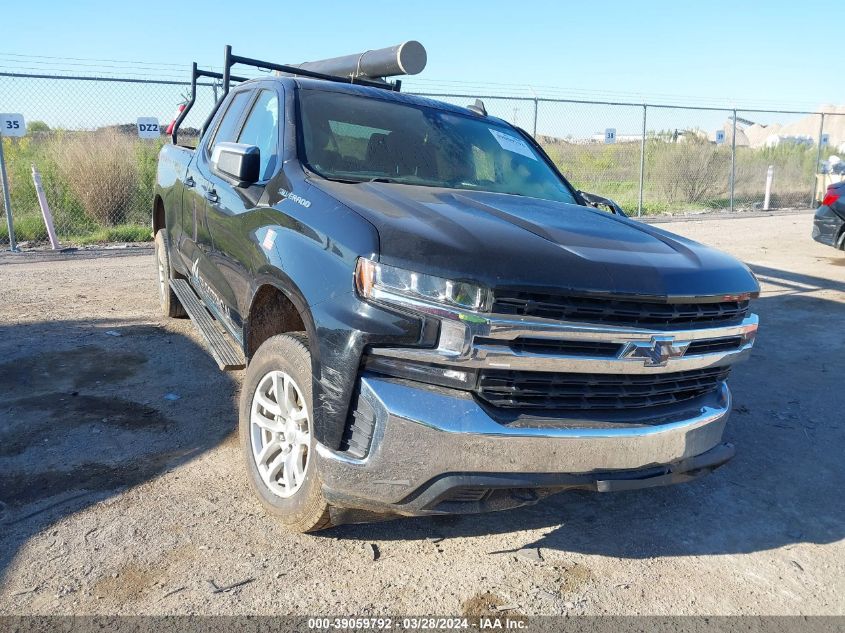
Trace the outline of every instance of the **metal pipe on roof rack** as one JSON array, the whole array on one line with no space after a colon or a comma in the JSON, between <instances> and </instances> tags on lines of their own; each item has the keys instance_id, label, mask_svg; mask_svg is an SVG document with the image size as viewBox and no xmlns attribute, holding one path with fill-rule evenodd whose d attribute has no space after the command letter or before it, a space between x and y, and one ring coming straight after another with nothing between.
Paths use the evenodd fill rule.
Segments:
<instances>
[{"instance_id":1,"label":"metal pipe on roof rack","mask_svg":"<svg viewBox=\"0 0 845 633\"><path fill-rule=\"evenodd\" d=\"M362 53L291 65L296 68L338 77L355 78L361 77L380 78L404 75L414 75L419 73L425 68L427 61L427 54L425 49L419 41L411 40L398 45L374 50L369 50Z\"/></svg>"}]
</instances>

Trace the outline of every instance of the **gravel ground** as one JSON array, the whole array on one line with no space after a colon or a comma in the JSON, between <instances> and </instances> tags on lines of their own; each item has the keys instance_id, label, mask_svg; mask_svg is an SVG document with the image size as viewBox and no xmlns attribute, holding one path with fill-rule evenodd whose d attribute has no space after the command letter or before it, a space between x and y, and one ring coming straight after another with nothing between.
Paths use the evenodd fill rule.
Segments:
<instances>
[{"instance_id":1,"label":"gravel ground","mask_svg":"<svg viewBox=\"0 0 845 633\"><path fill-rule=\"evenodd\" d=\"M151 252L147 249L58 255L0 255L0 573L0 614L480 614L500 607L513 614L845 614L845 505L842 501L845 392L841 386L845 347L840 330L845 300L845 255L810 241L811 215L686 220L665 227L730 252L752 265L764 285L763 296L755 305L763 326L752 360L736 369L731 378L736 408L725 436L738 447L737 458L711 476L682 486L615 494L564 493L531 508L478 517L397 520L373 525L345 526L314 536L290 535L264 514L248 489L234 430L240 373L219 373L189 322L159 318Z\"/></svg>"}]
</instances>

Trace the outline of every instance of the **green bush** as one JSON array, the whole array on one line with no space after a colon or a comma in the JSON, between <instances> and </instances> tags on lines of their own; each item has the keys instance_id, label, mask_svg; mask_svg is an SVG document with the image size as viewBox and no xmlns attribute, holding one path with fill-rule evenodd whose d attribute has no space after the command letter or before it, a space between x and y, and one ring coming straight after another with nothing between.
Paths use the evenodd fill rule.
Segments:
<instances>
[{"instance_id":1,"label":"green bush","mask_svg":"<svg viewBox=\"0 0 845 633\"><path fill-rule=\"evenodd\" d=\"M670 132L651 132L646 145L643 213L675 213L695 210L726 209L730 203L731 150L729 146L717 146L709 142L704 135L675 136ZM576 188L612 198L628 212L636 212L639 202L640 143L581 143L544 138L543 147L562 172ZM762 207L768 166L775 167L771 199L772 208L808 205L814 179L817 147L787 143L771 148L738 147L736 155L735 207L741 209ZM823 152L824 159L832 150Z\"/></svg>"},{"instance_id":2,"label":"green bush","mask_svg":"<svg viewBox=\"0 0 845 633\"><path fill-rule=\"evenodd\" d=\"M707 143L685 142L668 144L661 141L651 141L648 148L655 153L650 182L657 185L667 203L705 203L711 199L728 191L731 156L729 151Z\"/></svg>"},{"instance_id":3,"label":"green bush","mask_svg":"<svg viewBox=\"0 0 845 633\"><path fill-rule=\"evenodd\" d=\"M14 230L17 241L46 241L48 238L46 228L40 215L27 215L23 217L14 216ZM4 218L0 227L0 243L9 243L9 238L7 224Z\"/></svg>"},{"instance_id":4,"label":"green bush","mask_svg":"<svg viewBox=\"0 0 845 633\"><path fill-rule=\"evenodd\" d=\"M78 238L75 242L82 245L93 244L104 244L114 242L143 242L151 240L151 227L148 225L123 225L121 226L111 227L97 230Z\"/></svg>"},{"instance_id":5,"label":"green bush","mask_svg":"<svg viewBox=\"0 0 845 633\"><path fill-rule=\"evenodd\" d=\"M99 131L94 133L64 133L56 136L50 146L59 175L82 205L88 218L100 226L113 226L125 223L128 209L138 186L139 171L135 156L136 139L128 135L112 131Z\"/></svg>"},{"instance_id":6,"label":"green bush","mask_svg":"<svg viewBox=\"0 0 845 633\"><path fill-rule=\"evenodd\" d=\"M106 236L113 240L130 241L148 240L153 188L155 183L158 153L164 141L141 140L134 136L111 129L92 132L36 131L20 139L3 139L10 184L16 240L47 241L47 236L33 182L31 169L33 165L39 170L46 197L52 213L57 234L61 243L88 243L103 242ZM8 243L8 231L3 221L0 242ZM140 225L146 227L143 233L137 230ZM123 230L103 231L110 227Z\"/></svg>"}]
</instances>

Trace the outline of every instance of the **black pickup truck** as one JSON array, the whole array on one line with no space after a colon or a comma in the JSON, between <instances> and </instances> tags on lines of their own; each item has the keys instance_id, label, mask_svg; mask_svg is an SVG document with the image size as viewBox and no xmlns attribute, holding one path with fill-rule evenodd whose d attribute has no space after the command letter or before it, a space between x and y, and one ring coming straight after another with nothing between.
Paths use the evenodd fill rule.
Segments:
<instances>
[{"instance_id":1,"label":"black pickup truck","mask_svg":"<svg viewBox=\"0 0 845 633\"><path fill-rule=\"evenodd\" d=\"M169 316L191 315L222 369L246 368L240 403L240 436L249 481L265 507L292 530L308 531L387 516L479 512L517 507L566 489L623 490L687 481L730 460L735 449L721 440L732 402L726 380L733 364L749 355L759 322L748 306L760 287L748 268L728 255L625 216L613 203L576 191L529 134L487 113L481 103L465 108L398 92L392 84L280 74L229 86L228 66L224 94L194 149L169 143L161 152L152 218L163 312Z\"/></svg>"}]
</instances>

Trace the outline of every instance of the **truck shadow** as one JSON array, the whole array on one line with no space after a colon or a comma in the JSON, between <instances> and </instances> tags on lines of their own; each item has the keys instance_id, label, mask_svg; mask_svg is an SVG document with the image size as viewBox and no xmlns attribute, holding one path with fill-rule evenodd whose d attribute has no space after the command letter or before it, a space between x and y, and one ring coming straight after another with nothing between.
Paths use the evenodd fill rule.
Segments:
<instances>
[{"instance_id":1,"label":"truck shadow","mask_svg":"<svg viewBox=\"0 0 845 633\"><path fill-rule=\"evenodd\" d=\"M802 294L816 290L824 289L845 292L845 282L822 278L814 276L757 265L749 265L762 284L768 284L787 292ZM831 258L831 264L839 264L840 261L845 262L843 258Z\"/></svg>"},{"instance_id":2,"label":"truck shadow","mask_svg":"<svg viewBox=\"0 0 845 633\"><path fill-rule=\"evenodd\" d=\"M330 532L336 537L358 539L413 539L467 537L549 527L541 539L517 544L514 551L527 546L628 558L641 558L755 552L800 543L832 543L845 537L845 505L840 501L845 482L841 448L845 443L843 371L845 367L845 338L832 334L845 313L845 304L811 295L820 288L845 288L844 283L756 266L755 270L767 283L767 293L753 304L761 319L761 332L751 360L735 368L729 381L735 395L734 408L724 438L737 446L736 458L714 473L694 482L677 486L629 492L600 494L571 491L549 497L535 506L489 515L398 520L373 526L342 526Z\"/></svg>"},{"instance_id":3,"label":"truck shadow","mask_svg":"<svg viewBox=\"0 0 845 633\"><path fill-rule=\"evenodd\" d=\"M59 321L0 327L0 443L0 578L26 540L53 522L153 478L214 448L233 430L236 415L231 401L234 390L231 376L218 371L206 352L186 337L153 324L94 319L82 321ZM196 407L199 402L234 414L204 417L201 434L198 430ZM193 382L185 379L198 367L202 376Z\"/></svg>"}]
</instances>

